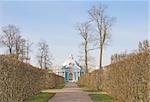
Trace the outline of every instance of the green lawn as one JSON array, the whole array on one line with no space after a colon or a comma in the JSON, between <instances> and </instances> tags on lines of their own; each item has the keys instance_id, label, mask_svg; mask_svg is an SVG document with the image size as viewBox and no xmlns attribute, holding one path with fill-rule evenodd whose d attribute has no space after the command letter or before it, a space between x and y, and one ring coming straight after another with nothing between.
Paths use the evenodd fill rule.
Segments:
<instances>
[{"instance_id":1,"label":"green lawn","mask_svg":"<svg viewBox=\"0 0 150 102\"><path fill-rule=\"evenodd\" d=\"M97 92L99 91L93 90L89 88L84 85L77 85L81 88L83 88L81 89L87 92Z\"/></svg>"},{"instance_id":2,"label":"green lawn","mask_svg":"<svg viewBox=\"0 0 150 102\"><path fill-rule=\"evenodd\" d=\"M47 101L51 98L56 94L54 93L49 93L45 92L41 92L33 96L27 101L25 102L49 102Z\"/></svg>"},{"instance_id":3,"label":"green lawn","mask_svg":"<svg viewBox=\"0 0 150 102\"><path fill-rule=\"evenodd\" d=\"M93 101L94 102L116 102L112 100L114 99L105 92L99 92L95 90L93 90L83 85L77 85L81 88L82 88L83 91L90 92L89 97L90 95L90 97ZM96 93L95 94L95 92L96 92Z\"/></svg>"},{"instance_id":4,"label":"green lawn","mask_svg":"<svg viewBox=\"0 0 150 102\"><path fill-rule=\"evenodd\" d=\"M58 84L58 85L53 88L55 89L61 89L66 85L64 84Z\"/></svg>"},{"instance_id":5,"label":"green lawn","mask_svg":"<svg viewBox=\"0 0 150 102\"><path fill-rule=\"evenodd\" d=\"M47 101L55 95L55 93L41 92L37 94L32 96L33 97L29 98L30 99L24 102L49 102ZM66 85L64 84L60 84L56 86L52 89L61 89Z\"/></svg>"},{"instance_id":6,"label":"green lawn","mask_svg":"<svg viewBox=\"0 0 150 102\"><path fill-rule=\"evenodd\" d=\"M98 94L89 94L89 95L93 101L94 102L116 102L114 101L113 101L112 97L108 96L110 95L100 93Z\"/></svg>"}]
</instances>

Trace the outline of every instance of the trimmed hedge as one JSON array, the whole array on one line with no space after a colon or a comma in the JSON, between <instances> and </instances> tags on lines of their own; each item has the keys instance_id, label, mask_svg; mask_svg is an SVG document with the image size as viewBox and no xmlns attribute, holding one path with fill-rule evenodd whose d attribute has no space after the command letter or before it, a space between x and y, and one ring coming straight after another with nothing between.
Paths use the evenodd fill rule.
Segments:
<instances>
[{"instance_id":1,"label":"trimmed hedge","mask_svg":"<svg viewBox=\"0 0 150 102\"><path fill-rule=\"evenodd\" d=\"M32 95L37 93L41 90L44 89L52 88L56 86L57 84L61 84L64 83L64 78L56 75L52 73L49 73L45 70L40 69L24 63L12 58L8 56L1 55L0 58L0 102L22 102L28 98Z\"/></svg>"},{"instance_id":2,"label":"trimmed hedge","mask_svg":"<svg viewBox=\"0 0 150 102\"><path fill-rule=\"evenodd\" d=\"M104 79L103 81L103 70L96 70L90 73L88 73L83 76L79 78L78 83L79 85L83 85L84 87L84 85L90 88L91 89L96 91L103 90L103 85L104 87L103 83Z\"/></svg>"},{"instance_id":3,"label":"trimmed hedge","mask_svg":"<svg viewBox=\"0 0 150 102\"><path fill-rule=\"evenodd\" d=\"M78 83L81 85L85 85L93 89L98 90L102 90L107 92L118 102L149 102L150 100L150 56L149 52L145 52L147 53L141 53L134 56L129 56L128 58L116 63L114 63L110 65L105 67L104 70L97 70L91 73L89 73L79 79Z\"/></svg>"}]
</instances>

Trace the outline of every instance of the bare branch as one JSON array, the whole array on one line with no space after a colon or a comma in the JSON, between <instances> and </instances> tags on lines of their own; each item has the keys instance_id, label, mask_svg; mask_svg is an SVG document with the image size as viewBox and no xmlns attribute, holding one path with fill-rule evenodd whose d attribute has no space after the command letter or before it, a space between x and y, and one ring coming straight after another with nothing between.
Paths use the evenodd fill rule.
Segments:
<instances>
[{"instance_id":1,"label":"bare branch","mask_svg":"<svg viewBox=\"0 0 150 102\"><path fill-rule=\"evenodd\" d=\"M92 7L88 12L91 18L91 21L95 24L96 28L96 31L95 36L96 34L95 41L95 45L97 45L99 46L95 48L99 48L100 54L100 66L98 67L102 68L102 61L103 49L106 45L110 38L110 33L111 27L113 23L113 19L112 17L108 17L106 14L106 6L101 4L99 4L97 5Z\"/></svg>"},{"instance_id":2,"label":"bare branch","mask_svg":"<svg viewBox=\"0 0 150 102\"><path fill-rule=\"evenodd\" d=\"M41 68L43 68L48 69L52 64L52 58L53 60L52 55L50 55L49 51L49 47L46 41L40 41L38 44L39 49L38 50L37 59L38 57L38 62Z\"/></svg>"},{"instance_id":3,"label":"bare branch","mask_svg":"<svg viewBox=\"0 0 150 102\"><path fill-rule=\"evenodd\" d=\"M1 45L8 48L10 54L12 54L13 47L15 46L15 42L16 38L15 39L16 35L19 35L20 33L19 29L15 26L13 25L7 25L9 26L5 26L1 28L2 32L1 37L0 35L1 40L0 41Z\"/></svg>"}]
</instances>

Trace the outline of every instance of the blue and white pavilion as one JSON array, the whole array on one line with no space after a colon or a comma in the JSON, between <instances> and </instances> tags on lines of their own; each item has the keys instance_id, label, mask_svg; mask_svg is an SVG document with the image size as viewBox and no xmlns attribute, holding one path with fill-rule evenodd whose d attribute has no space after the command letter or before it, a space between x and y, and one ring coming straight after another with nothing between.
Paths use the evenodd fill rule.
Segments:
<instances>
[{"instance_id":1,"label":"blue and white pavilion","mask_svg":"<svg viewBox=\"0 0 150 102\"><path fill-rule=\"evenodd\" d=\"M57 72L57 74L64 77L65 79L65 81L75 82L78 81L79 77L85 73L85 69L80 66L78 62L77 64L77 61L75 61L73 56L71 53L69 56L63 64L63 65Z\"/></svg>"}]
</instances>

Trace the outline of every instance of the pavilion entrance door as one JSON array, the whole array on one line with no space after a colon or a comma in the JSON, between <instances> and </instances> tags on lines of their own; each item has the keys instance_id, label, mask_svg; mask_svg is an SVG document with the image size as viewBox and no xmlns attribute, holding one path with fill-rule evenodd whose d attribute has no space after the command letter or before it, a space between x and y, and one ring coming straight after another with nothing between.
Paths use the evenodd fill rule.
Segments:
<instances>
[{"instance_id":1,"label":"pavilion entrance door","mask_svg":"<svg viewBox=\"0 0 150 102\"><path fill-rule=\"evenodd\" d=\"M73 74L71 73L69 73L69 80L72 81L73 79Z\"/></svg>"}]
</instances>

